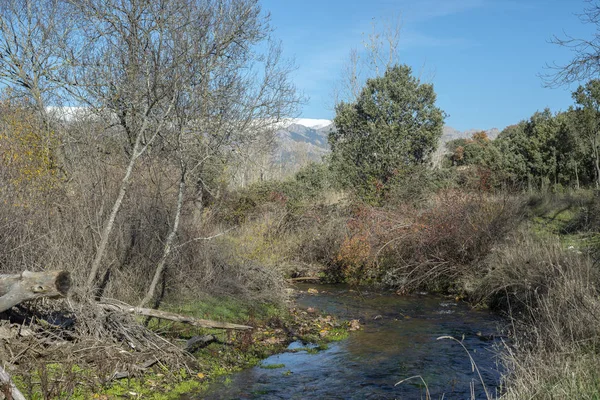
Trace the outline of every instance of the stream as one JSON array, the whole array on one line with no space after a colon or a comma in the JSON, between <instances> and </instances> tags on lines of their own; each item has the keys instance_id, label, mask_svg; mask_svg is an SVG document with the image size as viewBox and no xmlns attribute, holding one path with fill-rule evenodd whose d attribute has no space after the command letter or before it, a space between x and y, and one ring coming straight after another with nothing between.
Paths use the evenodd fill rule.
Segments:
<instances>
[{"instance_id":1,"label":"stream","mask_svg":"<svg viewBox=\"0 0 600 400\"><path fill-rule=\"evenodd\" d=\"M432 399L468 399L473 398L486 399L483 381L491 398L495 398L501 372L495 356L494 343L500 341L496 337L502 320L490 312L473 310L467 305L449 298L420 294L409 296L398 296L391 292L355 291L347 286L313 285L303 284L296 286L301 293L296 302L300 308L312 307L324 313L347 319L360 319L361 330L351 333L348 339L329 344L327 349L316 353L303 351L274 355L262 361L260 365L224 378L212 385L208 391L190 399L426 399L426 384ZM469 356L459 343L448 339L436 340L446 334L460 340L469 351L481 374L482 380L472 369ZM306 348L305 344L294 342L289 348ZM319 294L307 294L308 287L317 289ZM272 369L264 368L276 364L284 364L281 368Z\"/></svg>"}]
</instances>

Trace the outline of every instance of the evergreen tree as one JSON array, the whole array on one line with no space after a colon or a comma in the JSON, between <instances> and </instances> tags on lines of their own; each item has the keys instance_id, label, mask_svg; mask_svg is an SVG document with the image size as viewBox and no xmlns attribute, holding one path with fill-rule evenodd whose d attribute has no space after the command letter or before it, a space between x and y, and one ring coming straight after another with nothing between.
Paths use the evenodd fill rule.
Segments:
<instances>
[{"instance_id":1,"label":"evergreen tree","mask_svg":"<svg viewBox=\"0 0 600 400\"><path fill-rule=\"evenodd\" d=\"M430 154L434 151L441 136L445 113L435 105L436 97L432 84L423 84L412 75L411 68L405 65L397 65L389 68L383 76L367 80L366 84L356 101L351 103L342 102L336 107L335 128L328 136L332 151L331 164L342 186L355 188L361 196L378 196L382 194L391 178L411 168L426 163Z\"/></svg>"}]
</instances>

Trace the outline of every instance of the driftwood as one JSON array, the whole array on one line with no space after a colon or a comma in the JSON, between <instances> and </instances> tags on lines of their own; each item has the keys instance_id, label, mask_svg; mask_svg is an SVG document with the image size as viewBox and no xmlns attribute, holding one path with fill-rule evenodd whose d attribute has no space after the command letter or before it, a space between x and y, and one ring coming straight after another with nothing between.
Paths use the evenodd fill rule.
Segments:
<instances>
[{"instance_id":1,"label":"driftwood","mask_svg":"<svg viewBox=\"0 0 600 400\"><path fill-rule=\"evenodd\" d=\"M239 330L247 330L253 328L250 326L242 325L208 320L191 317L159 310L145 308L135 307L126 304L101 302L99 305L103 308L110 311L119 311L132 314L168 320L176 322L185 323L194 326L205 328Z\"/></svg>"},{"instance_id":2,"label":"driftwood","mask_svg":"<svg viewBox=\"0 0 600 400\"><path fill-rule=\"evenodd\" d=\"M22 302L43 297L53 298L66 296L71 286L71 281L69 273L64 271L32 272L25 271L19 274L9 275L0 275L0 312L5 311Z\"/></svg>"},{"instance_id":3,"label":"driftwood","mask_svg":"<svg viewBox=\"0 0 600 400\"><path fill-rule=\"evenodd\" d=\"M5 400L26 400L22 393L17 389L12 380L6 371L0 365L0 392Z\"/></svg>"},{"instance_id":4,"label":"driftwood","mask_svg":"<svg viewBox=\"0 0 600 400\"><path fill-rule=\"evenodd\" d=\"M191 339L187 340L184 350L185 352L189 352L191 353L214 342L220 342L216 336L208 334L210 335L196 336L192 337ZM117 380L129 378L133 376L133 371L139 372L145 371L153 366L159 362L159 358L153 358L148 360L140 365L135 365L132 367L132 371L118 371L113 374L110 379L113 380Z\"/></svg>"}]
</instances>

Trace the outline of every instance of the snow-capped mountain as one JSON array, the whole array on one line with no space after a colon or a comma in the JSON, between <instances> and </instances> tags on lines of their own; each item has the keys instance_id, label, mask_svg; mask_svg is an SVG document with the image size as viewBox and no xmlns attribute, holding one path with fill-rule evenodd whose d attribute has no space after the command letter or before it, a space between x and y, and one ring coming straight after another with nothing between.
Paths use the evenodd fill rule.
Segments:
<instances>
[{"instance_id":1,"label":"snow-capped mountain","mask_svg":"<svg viewBox=\"0 0 600 400\"><path fill-rule=\"evenodd\" d=\"M296 119L292 120L292 123L317 130L320 129L330 126L333 122L332 120L324 119L316 119L298 118L300 119Z\"/></svg>"}]
</instances>

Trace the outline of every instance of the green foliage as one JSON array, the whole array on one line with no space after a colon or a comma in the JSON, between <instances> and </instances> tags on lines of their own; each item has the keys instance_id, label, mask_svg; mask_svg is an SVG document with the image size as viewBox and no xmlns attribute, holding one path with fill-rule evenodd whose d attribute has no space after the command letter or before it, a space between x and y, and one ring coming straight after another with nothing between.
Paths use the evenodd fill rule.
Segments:
<instances>
[{"instance_id":1,"label":"green foliage","mask_svg":"<svg viewBox=\"0 0 600 400\"><path fill-rule=\"evenodd\" d=\"M589 181L591 169L584 161L588 157L584 154L587 150L582 146L576 122L577 118L575 111L553 114L547 109L541 112L537 112L528 119L505 128L495 140L491 141L481 135L477 138L456 140L448 143L447 148L450 153L447 157L447 163L459 167L478 167L467 170L473 176L488 171L486 185L490 187L510 187L533 190L560 190L564 186L578 186Z\"/></svg>"},{"instance_id":2,"label":"green foliage","mask_svg":"<svg viewBox=\"0 0 600 400\"><path fill-rule=\"evenodd\" d=\"M298 171L294 177L294 181L296 184L296 190L300 191L299 199L304 198L315 199L323 196L324 192L329 188L330 182L329 171L326 164L318 163L310 163L299 171Z\"/></svg>"},{"instance_id":3,"label":"green foliage","mask_svg":"<svg viewBox=\"0 0 600 400\"><path fill-rule=\"evenodd\" d=\"M491 143L485 132L477 132L469 139L462 138L451 141L446 144L446 147L450 152L448 156L449 160L453 166L476 165L482 165L488 157L487 152L488 154L490 143Z\"/></svg>"},{"instance_id":4,"label":"green foliage","mask_svg":"<svg viewBox=\"0 0 600 400\"><path fill-rule=\"evenodd\" d=\"M578 137L586 146L589 154L586 158L590 161L593 166L594 180L597 188L600 187L600 80L591 80L585 86L581 86L572 94L577 106L574 112L574 123Z\"/></svg>"},{"instance_id":5,"label":"green foliage","mask_svg":"<svg viewBox=\"0 0 600 400\"><path fill-rule=\"evenodd\" d=\"M416 206L425 202L431 195L440 190L453 188L457 186L457 177L453 170L449 169L432 169L421 165L409 167L400 172L389 181L388 188L385 197L385 206L391 206L401 204L410 204Z\"/></svg>"},{"instance_id":6,"label":"green foliage","mask_svg":"<svg viewBox=\"0 0 600 400\"><path fill-rule=\"evenodd\" d=\"M260 368L265 369L278 369L286 367L284 366L286 365L281 363L279 364L264 364L260 365Z\"/></svg>"},{"instance_id":7,"label":"green foliage","mask_svg":"<svg viewBox=\"0 0 600 400\"><path fill-rule=\"evenodd\" d=\"M410 67L397 65L388 69L383 76L368 80L356 102L352 103L343 102L336 106L335 128L328 136L332 151L331 166L337 180L343 187L355 189L360 196L369 200L381 198L390 180L405 168L426 163L429 155L434 151L441 136L444 117L444 112L435 105L436 96L432 85L422 83L413 76Z\"/></svg>"},{"instance_id":8,"label":"green foliage","mask_svg":"<svg viewBox=\"0 0 600 400\"><path fill-rule=\"evenodd\" d=\"M489 181L490 186L510 186L523 189L563 191L565 187L579 188L586 185L593 184L600 188L600 80L593 80L578 88L572 95L576 105L565 112L553 114L548 109L535 113L528 119L505 128L495 141L489 141L485 138L457 139L447 144L448 154L445 164L459 167L476 166L492 172Z\"/></svg>"}]
</instances>

